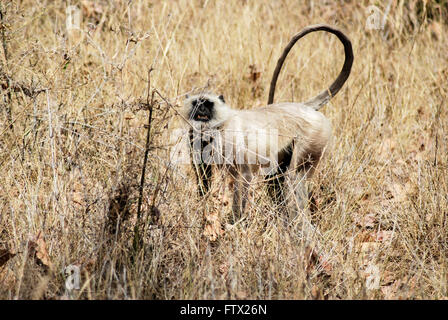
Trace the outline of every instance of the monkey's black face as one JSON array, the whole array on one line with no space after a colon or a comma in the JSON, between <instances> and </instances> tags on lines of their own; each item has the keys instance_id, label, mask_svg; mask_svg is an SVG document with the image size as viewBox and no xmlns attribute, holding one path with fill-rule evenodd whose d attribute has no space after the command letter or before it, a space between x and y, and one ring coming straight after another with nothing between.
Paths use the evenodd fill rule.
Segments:
<instances>
[{"instance_id":1,"label":"monkey's black face","mask_svg":"<svg viewBox=\"0 0 448 320\"><path fill-rule=\"evenodd\" d=\"M199 98L200 99L193 100L192 103L192 107L189 115L190 119L197 121L203 122L207 122L213 119L214 113L214 102L211 101L207 99Z\"/></svg>"}]
</instances>

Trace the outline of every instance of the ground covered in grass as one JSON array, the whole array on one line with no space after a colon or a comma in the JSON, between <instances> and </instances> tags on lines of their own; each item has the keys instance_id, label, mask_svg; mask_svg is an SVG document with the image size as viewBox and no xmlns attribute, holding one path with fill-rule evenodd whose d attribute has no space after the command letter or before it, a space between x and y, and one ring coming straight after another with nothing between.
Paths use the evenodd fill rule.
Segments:
<instances>
[{"instance_id":1,"label":"ground covered in grass","mask_svg":"<svg viewBox=\"0 0 448 320\"><path fill-rule=\"evenodd\" d=\"M448 215L447 84L448 72L447 1L334 1L147 1L72 1L72 9L63 1L14 1L1 1L0 98L0 299L14 299L439 299L448 298ZM339 94L321 110L333 124L334 142L312 180L313 222L321 232L321 242L330 250L325 265L310 265L306 246L298 235L295 221L285 224L283 214L267 201L262 188L258 188L245 220L231 226L226 223L230 202L219 195L219 184L204 200L198 197L189 170L171 165L172 131L183 123L177 116L185 94L201 90L223 94L232 108L247 109L266 104L269 84L278 57L291 37L306 25L325 22L343 29L352 41L355 58L351 76ZM276 101L304 101L332 82L343 64L343 50L335 36L315 32L301 40L290 53L279 79ZM142 194L140 189L148 129L151 133ZM79 272L79 289L68 290L71 277L65 271Z\"/></svg>"}]
</instances>

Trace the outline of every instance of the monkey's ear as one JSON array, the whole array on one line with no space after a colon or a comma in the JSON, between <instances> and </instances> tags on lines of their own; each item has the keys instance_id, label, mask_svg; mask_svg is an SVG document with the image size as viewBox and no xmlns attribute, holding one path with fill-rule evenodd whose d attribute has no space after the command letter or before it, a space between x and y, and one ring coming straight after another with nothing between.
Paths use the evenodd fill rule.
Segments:
<instances>
[{"instance_id":1,"label":"monkey's ear","mask_svg":"<svg viewBox=\"0 0 448 320\"><path fill-rule=\"evenodd\" d=\"M225 103L225 100L223 95L220 95L218 98L224 103Z\"/></svg>"}]
</instances>

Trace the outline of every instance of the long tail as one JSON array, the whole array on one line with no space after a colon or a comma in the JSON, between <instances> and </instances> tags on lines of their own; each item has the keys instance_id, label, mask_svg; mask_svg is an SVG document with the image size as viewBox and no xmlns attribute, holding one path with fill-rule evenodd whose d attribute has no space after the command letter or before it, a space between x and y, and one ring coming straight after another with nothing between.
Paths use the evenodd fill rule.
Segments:
<instances>
[{"instance_id":1,"label":"long tail","mask_svg":"<svg viewBox=\"0 0 448 320\"><path fill-rule=\"evenodd\" d=\"M344 46L345 56L344 64L340 73L334 82L330 86L330 87L308 101L304 102L304 104L318 110L330 100L341 88L349 76L353 62L353 52L351 43L347 36L341 31L331 26L320 24L312 25L305 28L293 37L284 50L282 55L278 61L271 81L269 95L268 104L272 104L274 99L276 83L283 64L289 52L296 42L304 36L309 33L317 31L326 31L337 36Z\"/></svg>"}]
</instances>

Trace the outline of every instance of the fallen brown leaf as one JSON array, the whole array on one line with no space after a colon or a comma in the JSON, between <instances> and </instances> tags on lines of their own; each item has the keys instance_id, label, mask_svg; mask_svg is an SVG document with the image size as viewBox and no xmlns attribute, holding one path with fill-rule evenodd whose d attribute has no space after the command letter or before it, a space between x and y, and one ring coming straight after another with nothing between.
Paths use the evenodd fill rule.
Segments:
<instances>
[{"instance_id":1,"label":"fallen brown leaf","mask_svg":"<svg viewBox=\"0 0 448 320\"><path fill-rule=\"evenodd\" d=\"M363 228L374 228L374 227L377 222L377 218L376 214L372 213L369 213L369 214L359 217L359 216L355 218L355 221L357 225Z\"/></svg>"},{"instance_id":2,"label":"fallen brown leaf","mask_svg":"<svg viewBox=\"0 0 448 320\"><path fill-rule=\"evenodd\" d=\"M98 15L103 13L103 9L102 6L94 1L83 0L82 2L81 0L83 15L87 16L85 17L90 17Z\"/></svg>"},{"instance_id":3,"label":"fallen brown leaf","mask_svg":"<svg viewBox=\"0 0 448 320\"><path fill-rule=\"evenodd\" d=\"M376 241L382 242L391 240L393 235L393 231L392 231L380 230L382 231L372 232L371 234L372 238Z\"/></svg>"},{"instance_id":4,"label":"fallen brown leaf","mask_svg":"<svg viewBox=\"0 0 448 320\"><path fill-rule=\"evenodd\" d=\"M47 268L52 269L53 266L47 250L45 241L44 240L43 235L41 231L39 231L34 241L30 241L28 245L29 245L30 255L34 256L34 259L35 257L37 263L46 267Z\"/></svg>"},{"instance_id":5,"label":"fallen brown leaf","mask_svg":"<svg viewBox=\"0 0 448 320\"><path fill-rule=\"evenodd\" d=\"M12 289L15 285L17 280L13 272L8 268L2 268L0 271L0 287L5 290Z\"/></svg>"},{"instance_id":6,"label":"fallen brown leaf","mask_svg":"<svg viewBox=\"0 0 448 320\"><path fill-rule=\"evenodd\" d=\"M226 277L228 273L229 267L227 263L222 263L219 267L218 272L219 270L219 273L225 277Z\"/></svg>"},{"instance_id":7,"label":"fallen brown leaf","mask_svg":"<svg viewBox=\"0 0 448 320\"><path fill-rule=\"evenodd\" d=\"M396 300L397 299L401 300L406 299L411 299L415 293L416 281L416 276L411 277L413 278L406 277L403 279L399 279L386 286L381 286L381 290L384 295L385 299L392 299Z\"/></svg>"},{"instance_id":8,"label":"fallen brown leaf","mask_svg":"<svg viewBox=\"0 0 448 320\"><path fill-rule=\"evenodd\" d=\"M236 294L236 299L240 299L242 300L247 299L247 293L244 291L237 291Z\"/></svg>"},{"instance_id":9,"label":"fallen brown leaf","mask_svg":"<svg viewBox=\"0 0 448 320\"><path fill-rule=\"evenodd\" d=\"M318 255L314 249L309 246L307 246L305 250L305 260L306 270L308 274L309 274L318 268L325 274L329 275L332 271L333 268L331 263L323 256L322 255Z\"/></svg>"},{"instance_id":10,"label":"fallen brown leaf","mask_svg":"<svg viewBox=\"0 0 448 320\"><path fill-rule=\"evenodd\" d=\"M208 213L205 218L206 222L203 234L206 237L211 241L216 241L224 232L221 226L221 224L219 220L219 217L217 213Z\"/></svg>"},{"instance_id":11,"label":"fallen brown leaf","mask_svg":"<svg viewBox=\"0 0 448 320\"><path fill-rule=\"evenodd\" d=\"M395 151L396 147L396 141L392 138L388 138L384 139L379 149L379 159L383 160L384 161L389 160L392 153Z\"/></svg>"},{"instance_id":12,"label":"fallen brown leaf","mask_svg":"<svg viewBox=\"0 0 448 320\"><path fill-rule=\"evenodd\" d=\"M372 261L373 261L378 254L381 246L382 244L378 242L365 242L361 244L360 251L359 260L362 265L367 265Z\"/></svg>"},{"instance_id":13,"label":"fallen brown leaf","mask_svg":"<svg viewBox=\"0 0 448 320\"><path fill-rule=\"evenodd\" d=\"M16 254L11 252L7 249L0 249L0 267L1 267L7 263L10 259L16 255Z\"/></svg>"},{"instance_id":14,"label":"fallen brown leaf","mask_svg":"<svg viewBox=\"0 0 448 320\"><path fill-rule=\"evenodd\" d=\"M253 64L249 66L250 72L248 77L251 81L256 82L261 76L261 72L257 66Z\"/></svg>"},{"instance_id":15,"label":"fallen brown leaf","mask_svg":"<svg viewBox=\"0 0 448 320\"><path fill-rule=\"evenodd\" d=\"M318 286L316 285L314 285L311 290L311 295L313 300L321 300L322 298L322 293Z\"/></svg>"},{"instance_id":16,"label":"fallen brown leaf","mask_svg":"<svg viewBox=\"0 0 448 320\"><path fill-rule=\"evenodd\" d=\"M357 234L354 240L355 240L355 243L374 242L375 240L373 235L372 235L373 233L367 230L366 230Z\"/></svg>"}]
</instances>

